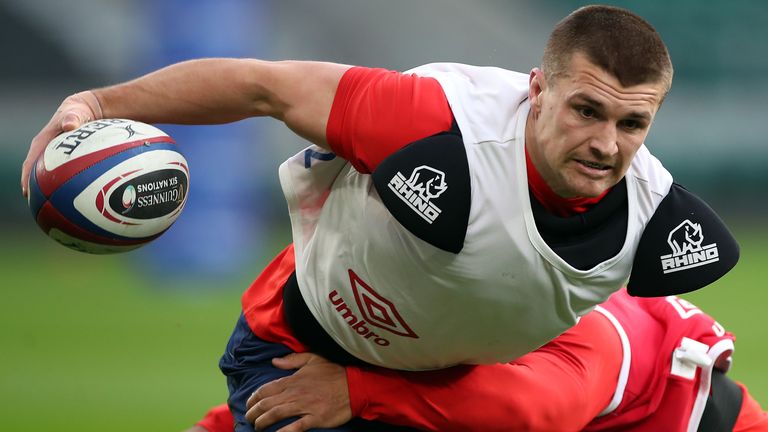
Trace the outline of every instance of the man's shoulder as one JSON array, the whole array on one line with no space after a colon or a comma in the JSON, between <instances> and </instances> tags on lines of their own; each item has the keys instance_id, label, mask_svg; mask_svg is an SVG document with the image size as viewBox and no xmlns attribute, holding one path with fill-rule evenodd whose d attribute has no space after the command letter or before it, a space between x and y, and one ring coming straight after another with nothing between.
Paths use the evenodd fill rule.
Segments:
<instances>
[{"instance_id":1,"label":"man's shoulder","mask_svg":"<svg viewBox=\"0 0 768 432\"><path fill-rule=\"evenodd\" d=\"M420 76L434 77L440 84L445 93L454 116L466 142L496 141L501 142L515 137L519 120L518 115L528 95L529 86L528 75L492 66L477 66L455 63L433 63L410 70Z\"/></svg>"},{"instance_id":2,"label":"man's shoulder","mask_svg":"<svg viewBox=\"0 0 768 432\"><path fill-rule=\"evenodd\" d=\"M521 81L527 86L528 75L524 73L514 71L495 66L486 66L447 62L439 62L426 64L411 69L405 72L423 76L444 75L448 74L458 78L463 78L475 82L479 79L483 79L504 80L517 83Z\"/></svg>"},{"instance_id":3,"label":"man's shoulder","mask_svg":"<svg viewBox=\"0 0 768 432\"><path fill-rule=\"evenodd\" d=\"M726 225L709 205L697 196L678 184L672 184L645 227L637 247L631 275L627 285L629 294L643 297L662 296L689 292L710 284L726 274L739 260L739 246Z\"/></svg>"},{"instance_id":4,"label":"man's shoulder","mask_svg":"<svg viewBox=\"0 0 768 432\"><path fill-rule=\"evenodd\" d=\"M654 157L645 145L642 145L633 159L630 168L627 173L627 176L631 176L639 183L643 184L649 191L657 196L657 200L663 199L668 192L673 182L672 176L658 159Z\"/></svg>"}]
</instances>

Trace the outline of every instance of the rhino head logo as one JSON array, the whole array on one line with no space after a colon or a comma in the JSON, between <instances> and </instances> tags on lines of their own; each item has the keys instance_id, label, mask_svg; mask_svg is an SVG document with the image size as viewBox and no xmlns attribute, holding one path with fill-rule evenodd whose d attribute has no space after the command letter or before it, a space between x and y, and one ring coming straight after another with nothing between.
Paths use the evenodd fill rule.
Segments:
<instances>
[{"instance_id":1,"label":"rhino head logo","mask_svg":"<svg viewBox=\"0 0 768 432\"><path fill-rule=\"evenodd\" d=\"M687 219L670 232L668 239L668 243L673 252L673 256L677 256L696 251L701 250L701 245L703 241L703 237L701 225L693 223Z\"/></svg>"},{"instance_id":2,"label":"rhino head logo","mask_svg":"<svg viewBox=\"0 0 768 432\"><path fill-rule=\"evenodd\" d=\"M428 200L436 198L446 191L448 187L445 181L445 174L441 171L425 165L423 165L414 169L407 183L424 199Z\"/></svg>"}]
</instances>

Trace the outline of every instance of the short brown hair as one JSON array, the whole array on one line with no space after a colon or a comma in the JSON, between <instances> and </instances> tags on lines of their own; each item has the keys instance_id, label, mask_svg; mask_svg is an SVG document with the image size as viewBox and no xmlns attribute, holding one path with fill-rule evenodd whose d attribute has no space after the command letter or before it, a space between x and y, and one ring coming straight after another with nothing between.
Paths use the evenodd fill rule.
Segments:
<instances>
[{"instance_id":1,"label":"short brown hair","mask_svg":"<svg viewBox=\"0 0 768 432\"><path fill-rule=\"evenodd\" d=\"M610 6L594 5L580 8L570 14L556 25L550 36L545 49L542 62L542 70L548 80L562 75L567 72L572 56L577 52L585 55L589 61L616 77L623 86L660 82L664 84L664 94L671 88L673 69L667 49L659 34L646 20L627 10Z\"/></svg>"}]
</instances>

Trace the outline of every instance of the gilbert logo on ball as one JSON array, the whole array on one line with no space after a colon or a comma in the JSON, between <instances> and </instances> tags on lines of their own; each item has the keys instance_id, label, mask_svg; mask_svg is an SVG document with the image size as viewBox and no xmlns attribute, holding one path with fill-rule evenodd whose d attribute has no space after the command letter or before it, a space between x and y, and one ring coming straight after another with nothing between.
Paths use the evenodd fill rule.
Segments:
<instances>
[{"instance_id":1,"label":"gilbert logo on ball","mask_svg":"<svg viewBox=\"0 0 768 432\"><path fill-rule=\"evenodd\" d=\"M189 181L188 165L173 139L156 127L136 121L121 119L104 119L85 124L75 130L63 133L51 141L36 162L29 181L29 205L36 222L47 235L64 245L76 250L97 254L121 252L136 248L158 237L174 223L186 203Z\"/></svg>"}]
</instances>

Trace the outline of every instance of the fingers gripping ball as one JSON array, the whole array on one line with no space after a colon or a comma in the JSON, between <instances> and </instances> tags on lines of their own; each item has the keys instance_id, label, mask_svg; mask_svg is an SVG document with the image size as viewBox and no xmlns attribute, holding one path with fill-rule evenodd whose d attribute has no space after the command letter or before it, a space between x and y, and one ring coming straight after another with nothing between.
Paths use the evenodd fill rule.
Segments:
<instances>
[{"instance_id":1,"label":"fingers gripping ball","mask_svg":"<svg viewBox=\"0 0 768 432\"><path fill-rule=\"evenodd\" d=\"M159 129L144 123L121 119L104 119L84 124L80 128L62 134L52 140L36 162L30 177L28 203L36 222L46 234L63 245L79 251L98 254L122 252L134 249L158 237L174 223L186 203L189 183L188 165L173 139Z\"/></svg>"}]
</instances>

